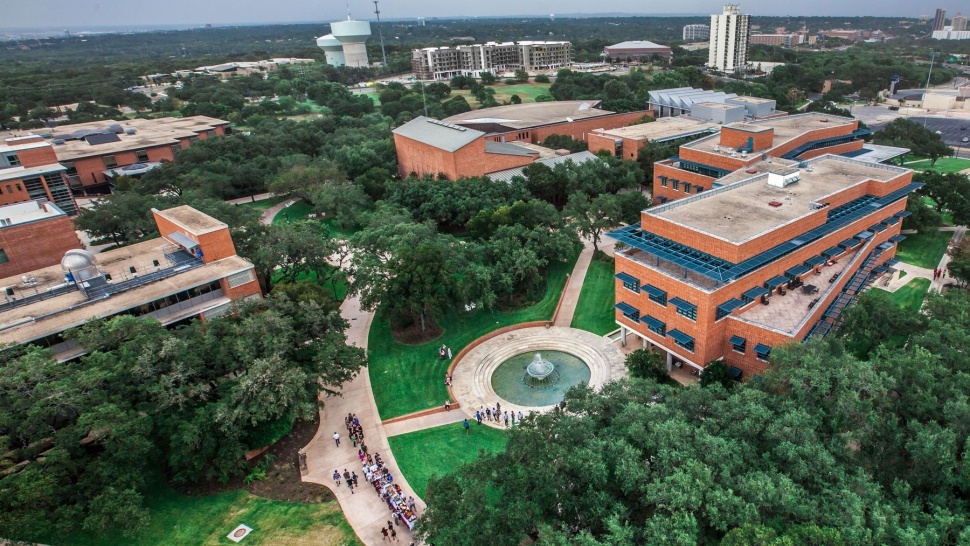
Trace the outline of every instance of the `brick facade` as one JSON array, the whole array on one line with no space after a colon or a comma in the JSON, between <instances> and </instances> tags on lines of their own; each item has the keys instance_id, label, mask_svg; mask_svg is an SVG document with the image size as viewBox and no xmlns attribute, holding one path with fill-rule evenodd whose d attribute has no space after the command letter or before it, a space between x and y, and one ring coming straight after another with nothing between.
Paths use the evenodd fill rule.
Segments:
<instances>
[{"instance_id":1,"label":"brick facade","mask_svg":"<svg viewBox=\"0 0 970 546\"><path fill-rule=\"evenodd\" d=\"M0 264L0 279L25 273L58 264L66 251L81 248L81 244L75 231L72 220L65 216L58 216L53 218L22 224L0 227L0 249L6 256L8 261Z\"/></svg>"}]
</instances>

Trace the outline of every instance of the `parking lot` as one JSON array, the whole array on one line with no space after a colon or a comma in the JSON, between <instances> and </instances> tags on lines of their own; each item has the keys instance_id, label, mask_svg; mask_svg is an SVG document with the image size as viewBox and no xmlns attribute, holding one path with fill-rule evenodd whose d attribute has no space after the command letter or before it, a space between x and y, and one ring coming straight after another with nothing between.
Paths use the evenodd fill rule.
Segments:
<instances>
[{"instance_id":1,"label":"parking lot","mask_svg":"<svg viewBox=\"0 0 970 546\"><path fill-rule=\"evenodd\" d=\"M955 119L928 117L913 117L909 120L921 125L935 132L939 132L940 135L947 144L953 146L967 146L970 142L970 120L966 119ZM962 142L965 137L968 142Z\"/></svg>"}]
</instances>

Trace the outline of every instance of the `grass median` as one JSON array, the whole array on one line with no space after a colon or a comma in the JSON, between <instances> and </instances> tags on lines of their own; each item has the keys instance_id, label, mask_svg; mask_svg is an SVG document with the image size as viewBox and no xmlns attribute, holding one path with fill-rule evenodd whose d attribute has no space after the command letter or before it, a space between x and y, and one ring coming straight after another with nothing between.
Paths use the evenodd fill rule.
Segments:
<instances>
[{"instance_id":1,"label":"grass median","mask_svg":"<svg viewBox=\"0 0 970 546\"><path fill-rule=\"evenodd\" d=\"M915 278L894 292L890 292L877 288L873 289L885 293L893 301L902 307L906 307L919 312L925 299L931 282L929 279L921 278Z\"/></svg>"},{"instance_id":2,"label":"grass median","mask_svg":"<svg viewBox=\"0 0 970 546\"><path fill-rule=\"evenodd\" d=\"M481 449L492 454L504 450L507 440L506 431L493 428L470 421L471 427L467 435L461 422L427 429L388 438L389 444L400 469L417 496L426 498L427 485L433 475L441 476L453 471L462 465L476 460Z\"/></svg>"},{"instance_id":3,"label":"grass median","mask_svg":"<svg viewBox=\"0 0 970 546\"><path fill-rule=\"evenodd\" d=\"M370 329L368 343L368 368L373 392L381 419L384 420L443 405L449 396L443 380L451 361L439 359L438 348L446 344L456 356L464 347L479 337L504 326L526 322L551 319L565 284L567 274L572 271L578 254L566 262L557 262L550 265L546 274L546 285L543 297L533 304L513 311L484 310L452 312L438 322L444 331L438 338L419 345L406 345L398 342L392 337L390 321L385 313L378 312Z\"/></svg>"},{"instance_id":4,"label":"grass median","mask_svg":"<svg viewBox=\"0 0 970 546\"><path fill-rule=\"evenodd\" d=\"M594 259L590 264L570 327L586 330L598 335L604 335L618 328L615 321L614 304L615 292L614 267L612 260Z\"/></svg>"}]
</instances>

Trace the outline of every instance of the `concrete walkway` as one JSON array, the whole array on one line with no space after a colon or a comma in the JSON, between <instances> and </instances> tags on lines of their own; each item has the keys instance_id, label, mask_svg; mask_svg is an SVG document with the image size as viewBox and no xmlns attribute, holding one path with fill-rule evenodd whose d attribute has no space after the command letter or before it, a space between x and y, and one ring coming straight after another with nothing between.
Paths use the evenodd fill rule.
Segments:
<instances>
[{"instance_id":1,"label":"concrete walkway","mask_svg":"<svg viewBox=\"0 0 970 546\"><path fill-rule=\"evenodd\" d=\"M461 422L466 418L472 418L466 413L462 409L458 408L450 411L439 412L384 424L384 429L387 436L395 436L444 425Z\"/></svg>"},{"instance_id":2,"label":"concrete walkway","mask_svg":"<svg viewBox=\"0 0 970 546\"><path fill-rule=\"evenodd\" d=\"M563 327L569 327L572 321L586 275L590 264L594 254L593 246L590 241L583 240L583 249L581 252L564 288L564 293L559 311L555 318L554 326Z\"/></svg>"},{"instance_id":3,"label":"concrete walkway","mask_svg":"<svg viewBox=\"0 0 970 546\"><path fill-rule=\"evenodd\" d=\"M239 198L234 199L226 200L226 203L237 205L261 201L274 197L274 194L270 193L265 193Z\"/></svg>"},{"instance_id":4,"label":"concrete walkway","mask_svg":"<svg viewBox=\"0 0 970 546\"><path fill-rule=\"evenodd\" d=\"M396 484L400 485L406 495L415 497L420 515L426 506L409 485L400 470L389 447L385 430L380 421L370 382L367 368L363 368L355 379L342 386L340 395L323 397L324 407L320 414L320 426L315 437L304 449L307 456L307 470L302 477L304 481L325 485L333 491L346 518L362 542L368 546L382 543L381 529L391 517L391 512L375 491L364 479L357 453L349 439L343 418L349 413L356 413L364 431L364 440L370 454L380 453ZM341 314L350 324L347 334L348 344L366 349L369 331L374 314L361 309L359 299L348 297L341 306ZM344 469L357 472L362 486L353 493L343 484L337 488L332 478L333 471L338 469L342 475ZM411 533L406 526L396 526L399 542L407 544L412 540ZM331 437L336 430L341 436L341 446L337 448Z\"/></svg>"},{"instance_id":5,"label":"concrete walkway","mask_svg":"<svg viewBox=\"0 0 970 546\"><path fill-rule=\"evenodd\" d=\"M261 223L265 225L271 225L274 218L280 211L292 205L301 199L296 198L294 199L289 199L271 207L263 212L260 219Z\"/></svg>"}]
</instances>

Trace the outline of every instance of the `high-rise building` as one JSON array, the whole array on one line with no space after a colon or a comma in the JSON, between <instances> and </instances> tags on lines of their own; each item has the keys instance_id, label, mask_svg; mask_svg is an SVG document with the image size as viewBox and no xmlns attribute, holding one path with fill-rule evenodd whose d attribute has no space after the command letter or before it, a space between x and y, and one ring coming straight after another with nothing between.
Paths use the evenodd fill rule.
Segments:
<instances>
[{"instance_id":1,"label":"high-rise building","mask_svg":"<svg viewBox=\"0 0 970 546\"><path fill-rule=\"evenodd\" d=\"M945 16L947 12L942 8L937 8L935 14L933 30L936 31L940 31L944 28L946 20Z\"/></svg>"},{"instance_id":2,"label":"high-rise building","mask_svg":"<svg viewBox=\"0 0 970 546\"><path fill-rule=\"evenodd\" d=\"M709 40L711 27L704 24L692 24L690 25L684 25L683 30L682 37L684 41L694 41Z\"/></svg>"},{"instance_id":3,"label":"high-rise building","mask_svg":"<svg viewBox=\"0 0 970 546\"><path fill-rule=\"evenodd\" d=\"M951 22L952 31L967 31L967 18L958 12L952 19Z\"/></svg>"},{"instance_id":4,"label":"high-rise building","mask_svg":"<svg viewBox=\"0 0 970 546\"><path fill-rule=\"evenodd\" d=\"M710 42L708 66L725 72L729 71L742 70L747 62L746 56L750 29L750 15L741 15L740 6L735 4L724 5L723 14L711 16Z\"/></svg>"}]
</instances>

